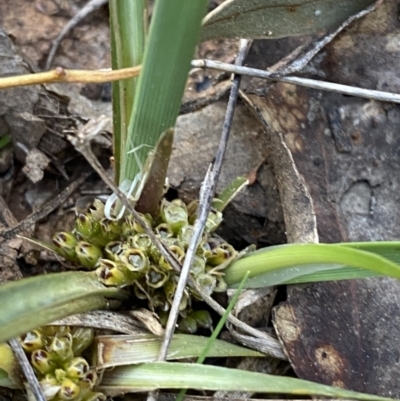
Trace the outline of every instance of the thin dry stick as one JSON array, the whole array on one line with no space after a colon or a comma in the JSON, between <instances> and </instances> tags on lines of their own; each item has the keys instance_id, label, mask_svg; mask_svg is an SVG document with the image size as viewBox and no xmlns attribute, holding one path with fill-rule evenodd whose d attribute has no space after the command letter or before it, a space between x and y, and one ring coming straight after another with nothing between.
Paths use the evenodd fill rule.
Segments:
<instances>
[{"instance_id":1,"label":"thin dry stick","mask_svg":"<svg viewBox=\"0 0 400 401\"><path fill-rule=\"evenodd\" d=\"M215 162L211 165L203 182L200 192L200 198L198 214L194 227L194 231L185 258L167 323L163 340L160 349L157 361L164 361L166 357L168 349L176 324L179 312L179 307L188 278L191 264L202 235L206 221L210 211L212 200L214 196L216 183L219 176L233 118L234 110L236 105L241 76L234 76L220 142L217 152ZM249 42L246 40L241 40L239 52L235 64L242 65L249 48Z\"/></svg>"},{"instance_id":2,"label":"thin dry stick","mask_svg":"<svg viewBox=\"0 0 400 401\"><path fill-rule=\"evenodd\" d=\"M289 83L321 90L331 91L348 95L381 101L389 102L400 103L400 95L388 92L366 89L345 85L297 77L289 77L275 78L273 73L266 71L247 67L237 66L230 64L204 59L202 60L192 60L192 67L197 68L207 68L214 69L236 74Z\"/></svg>"},{"instance_id":3,"label":"thin dry stick","mask_svg":"<svg viewBox=\"0 0 400 401\"><path fill-rule=\"evenodd\" d=\"M174 256L169 253L167 248L163 244L155 235L148 223L142 219L126 196L107 175L93 153L90 146L90 141L93 136L101 131L107 125L107 120L102 122L98 120L94 122L90 122L86 125L86 129L79 131L76 137L69 138L74 147L81 153L106 184L118 197L121 202L134 217L137 222L145 231L160 252L176 272L181 272L181 266ZM237 327L247 333L263 340L269 345L270 349L268 353L274 357L285 360L287 359L278 340L273 337L246 324L231 314L230 313L228 320ZM205 302L219 314L222 315L226 310L203 290L191 276L189 276L189 284L201 295ZM96 124L102 126L98 129L94 128ZM89 125L95 129L90 133Z\"/></svg>"},{"instance_id":4,"label":"thin dry stick","mask_svg":"<svg viewBox=\"0 0 400 401\"><path fill-rule=\"evenodd\" d=\"M9 343L13 351L15 356L19 363L26 379L30 389L37 401L47 401L45 397L31 365L23 349L19 342L15 339L10 339Z\"/></svg>"},{"instance_id":5,"label":"thin dry stick","mask_svg":"<svg viewBox=\"0 0 400 401\"><path fill-rule=\"evenodd\" d=\"M46 61L45 70L49 70L54 58L58 48L61 42L71 29L72 29L81 21L88 15L95 10L99 8L108 2L108 0L91 0L66 24L57 37L54 41Z\"/></svg>"},{"instance_id":6,"label":"thin dry stick","mask_svg":"<svg viewBox=\"0 0 400 401\"><path fill-rule=\"evenodd\" d=\"M45 217L53 211L68 199L68 198L79 186L83 184L92 173L90 170L89 172L85 172L77 179L67 187L59 194L53 199L48 202L42 207L37 211L27 216L24 220L12 227L0 232L0 237L3 237L5 240L10 239L19 233L25 230L34 224L39 220Z\"/></svg>"},{"instance_id":7,"label":"thin dry stick","mask_svg":"<svg viewBox=\"0 0 400 401\"><path fill-rule=\"evenodd\" d=\"M51 71L39 73L14 76L10 77L0 78L0 89L4 89L14 87L42 84L59 83L98 83L109 82L138 76L142 66L133 67L116 70L107 69L105 70L70 70L59 67Z\"/></svg>"}]
</instances>

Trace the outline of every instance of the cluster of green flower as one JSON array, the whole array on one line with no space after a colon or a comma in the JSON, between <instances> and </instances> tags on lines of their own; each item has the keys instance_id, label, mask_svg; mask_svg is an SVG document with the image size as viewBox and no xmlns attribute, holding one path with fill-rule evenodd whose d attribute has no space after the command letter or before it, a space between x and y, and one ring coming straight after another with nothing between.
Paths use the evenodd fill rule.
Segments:
<instances>
[{"instance_id":1,"label":"cluster of green flower","mask_svg":"<svg viewBox=\"0 0 400 401\"><path fill-rule=\"evenodd\" d=\"M90 346L93 340L94 336L93 330L88 328L72 328L65 326L46 326L29 332L20 337L21 344L25 351L30 357L31 362L47 400L60 401L103 401L107 398L101 393L92 390L97 381L98 376L95 370L90 368L89 363L81 356L83 351Z\"/></svg>"},{"instance_id":2,"label":"cluster of green flower","mask_svg":"<svg viewBox=\"0 0 400 401\"><path fill-rule=\"evenodd\" d=\"M90 270L95 270L98 279L107 286L133 286L133 290L137 298L147 300L150 309L158 313L162 324L166 321L175 292L178 280L178 274L163 257L139 224L134 219L130 213L118 222L104 218L104 204L97 199L86 213L78 214L73 232L59 232L53 238L53 244L56 250L61 256ZM213 233L222 221L222 213L212 210L207 220L204 234L191 267L191 275L206 293L223 292L227 287L223 277L223 271L237 254L234 248ZM153 219L150 215L142 215L157 235L179 261L183 262L193 231L193 226L197 210L197 203L186 204L178 199L171 202L163 201L157 218ZM178 324L180 331L192 333L199 327L211 328L211 319L207 311L192 311L192 301L201 299L200 294L187 285L181 303Z\"/></svg>"}]
</instances>

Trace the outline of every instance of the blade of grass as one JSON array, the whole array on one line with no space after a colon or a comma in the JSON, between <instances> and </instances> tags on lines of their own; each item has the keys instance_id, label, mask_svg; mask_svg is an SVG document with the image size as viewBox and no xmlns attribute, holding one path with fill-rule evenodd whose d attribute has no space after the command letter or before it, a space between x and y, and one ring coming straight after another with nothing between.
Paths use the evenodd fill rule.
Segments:
<instances>
[{"instance_id":1,"label":"blade of grass","mask_svg":"<svg viewBox=\"0 0 400 401\"><path fill-rule=\"evenodd\" d=\"M320 271L329 271L337 280L341 278L340 269L347 267L353 268L349 273L348 269L343 271L343 278L349 278L366 277L365 270L372 275L384 275L400 279L400 265L380 255L360 249L361 245L356 245L360 248L333 244L291 244L267 248L248 254L243 258L232 263L225 271L225 279L229 286L234 287L239 282L246 272L250 270L249 286L265 286L278 281L282 283L291 282L295 277L298 283L301 275L312 275L312 281L318 281ZM375 245L374 249L385 250L388 254L388 246L379 247ZM253 277L258 281L263 274L264 281L257 284Z\"/></svg>"},{"instance_id":2,"label":"blade of grass","mask_svg":"<svg viewBox=\"0 0 400 401\"><path fill-rule=\"evenodd\" d=\"M249 181L247 177L242 177L240 176L233 180L218 196L219 197L212 202L212 207L218 211L222 212L225 208L232 200L245 186L249 185Z\"/></svg>"},{"instance_id":3,"label":"blade of grass","mask_svg":"<svg viewBox=\"0 0 400 401\"><path fill-rule=\"evenodd\" d=\"M110 0L109 5L110 15L112 70L137 66L142 63L144 53L145 37L147 26L146 0L125 0L127 1ZM125 146L127 135L127 129L131 115L133 106L137 83L137 78L130 78L130 79L113 82L112 87L113 108L114 148L115 178L117 183L120 175L121 161L125 154Z\"/></svg>"},{"instance_id":4,"label":"blade of grass","mask_svg":"<svg viewBox=\"0 0 400 401\"><path fill-rule=\"evenodd\" d=\"M0 287L0 344L29 330L69 315L99 308L103 308L107 306L106 296L123 300L127 296L125 292L114 288L107 288L100 284L93 274L81 272L66 272L68 273L51 274L33 277L7 283Z\"/></svg>"},{"instance_id":5,"label":"blade of grass","mask_svg":"<svg viewBox=\"0 0 400 401\"><path fill-rule=\"evenodd\" d=\"M205 13L208 4L207 0L188 1L184 0L171 0L167 1L157 0L155 6L144 56L142 73L140 75L133 110L128 129L128 137L126 147L126 152L130 152L140 145L150 145L150 147L143 146L135 151L139 161L143 164L149 151L154 147L162 133L175 125L175 121L179 112L180 104L190 66L190 61L199 38L201 21ZM123 155L123 159L119 182L122 183L125 179L132 180L141 168L136 162L134 154Z\"/></svg>"},{"instance_id":6,"label":"blade of grass","mask_svg":"<svg viewBox=\"0 0 400 401\"><path fill-rule=\"evenodd\" d=\"M245 283L249 276L249 272L247 272L236 291L224 313L218 323L217 326L208 340L203 350L199 356L196 362L198 364L202 364L207 356L208 356L211 348L217 340L216 340L227 320L229 315L233 309L236 304L239 297L242 292ZM176 401L182 401L186 393L186 389L181 389L181 390L176 399Z\"/></svg>"},{"instance_id":7,"label":"blade of grass","mask_svg":"<svg viewBox=\"0 0 400 401\"><path fill-rule=\"evenodd\" d=\"M127 392L149 391L156 389L178 389L187 388L202 390L246 391L256 393L302 395L313 395L360 400L379 401L388 401L388 398L365 394L339 388L288 377L275 376L266 374L206 365L183 363L155 362L132 366L115 368L111 371L106 371L98 389L111 396Z\"/></svg>"}]
</instances>

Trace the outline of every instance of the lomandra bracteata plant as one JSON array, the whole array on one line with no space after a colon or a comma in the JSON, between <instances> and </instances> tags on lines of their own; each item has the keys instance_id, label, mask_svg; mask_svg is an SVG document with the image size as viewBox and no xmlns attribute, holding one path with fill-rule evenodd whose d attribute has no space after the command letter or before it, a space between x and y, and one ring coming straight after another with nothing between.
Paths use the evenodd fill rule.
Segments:
<instances>
[{"instance_id":1,"label":"lomandra bracteata plant","mask_svg":"<svg viewBox=\"0 0 400 401\"><path fill-rule=\"evenodd\" d=\"M104 217L104 204L96 199L87 212L77 215L73 232L59 232L53 238L53 244L57 252L68 260L89 270L94 270L99 281L108 286L124 287L131 286L137 299L146 300L150 309L158 314L162 324L166 324L179 276L159 252L148 236L130 214L117 222ZM222 221L222 213L213 209L208 218L205 230L191 269L191 275L207 294L226 291L227 287L223 277L225 269L237 254L234 248L214 233ZM184 259L193 231L193 225L196 215L197 203L186 204L177 198L171 202L163 200L158 216L154 219L148 214L142 216L151 226L157 235L181 263ZM203 310L194 310L193 303L202 297L192 288L187 285L180 307L180 316L178 322L178 331L190 333L196 332L198 327L211 328L212 322L209 313Z\"/></svg>"}]
</instances>

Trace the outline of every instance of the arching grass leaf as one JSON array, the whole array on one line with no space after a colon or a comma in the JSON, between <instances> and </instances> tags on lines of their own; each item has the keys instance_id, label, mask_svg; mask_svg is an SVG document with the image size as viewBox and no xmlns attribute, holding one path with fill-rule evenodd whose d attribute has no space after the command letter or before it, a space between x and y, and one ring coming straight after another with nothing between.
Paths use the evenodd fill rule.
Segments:
<instances>
[{"instance_id":1,"label":"arching grass leaf","mask_svg":"<svg viewBox=\"0 0 400 401\"><path fill-rule=\"evenodd\" d=\"M0 343L8 340L29 330L73 314L106 307L107 303L106 297L121 299L126 298L126 293L118 289L105 287L91 273L77 272L66 272L68 273L51 274L32 277L13 282L8 282L0 287Z\"/></svg>"},{"instance_id":2,"label":"arching grass leaf","mask_svg":"<svg viewBox=\"0 0 400 401\"><path fill-rule=\"evenodd\" d=\"M225 271L225 280L230 287L235 288L249 269L250 277L246 283L246 288L259 288L278 284L295 283L370 277L371 276L383 275L400 279L400 265L396 263L400 258L400 242L392 242L378 243L311 244L290 244L265 248L248 254L244 257L232 263Z\"/></svg>"},{"instance_id":3,"label":"arching grass leaf","mask_svg":"<svg viewBox=\"0 0 400 401\"><path fill-rule=\"evenodd\" d=\"M188 389L207 390L244 391L273 394L313 395L360 400L380 401L389 400L388 398L365 394L339 388L288 377L278 376L221 367L207 365L180 363L157 362L117 368L105 372L99 390L111 396L126 392L149 391L159 389Z\"/></svg>"}]
</instances>

